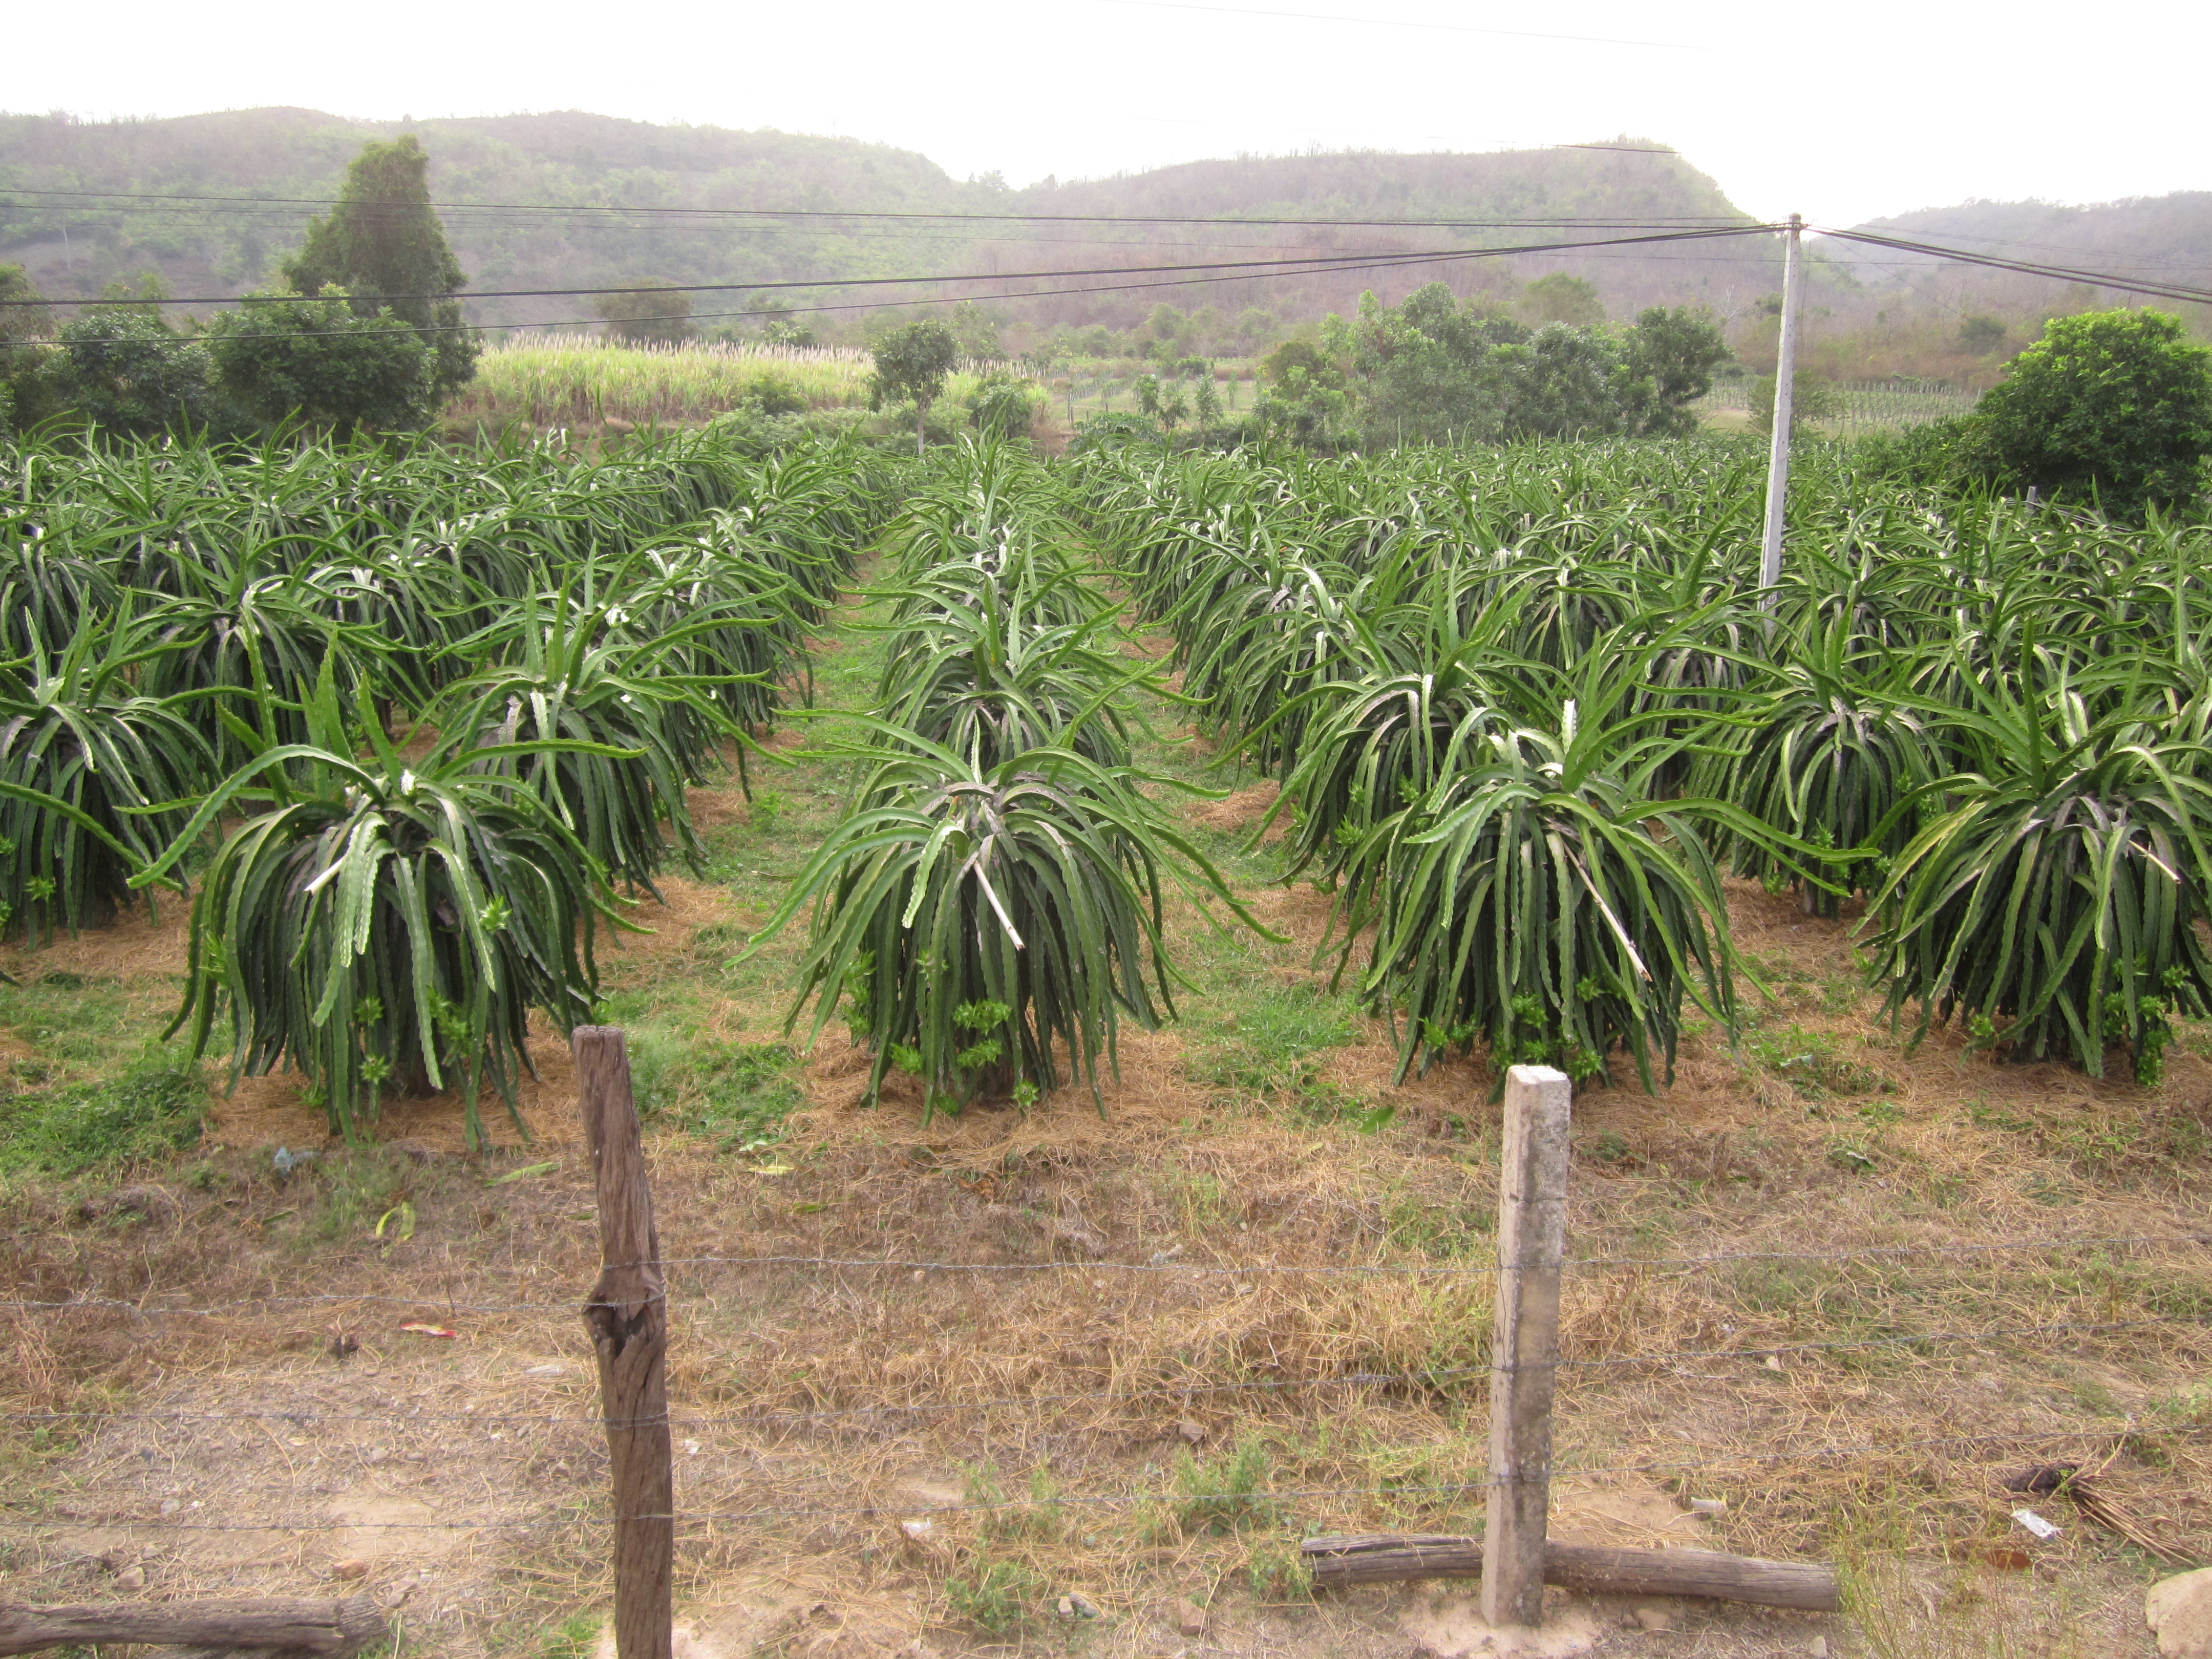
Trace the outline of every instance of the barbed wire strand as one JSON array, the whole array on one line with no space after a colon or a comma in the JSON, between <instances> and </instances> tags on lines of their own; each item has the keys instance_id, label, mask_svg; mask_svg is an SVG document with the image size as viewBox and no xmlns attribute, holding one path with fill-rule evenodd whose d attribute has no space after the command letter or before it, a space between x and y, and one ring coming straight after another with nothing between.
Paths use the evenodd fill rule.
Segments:
<instances>
[{"instance_id":1,"label":"barbed wire strand","mask_svg":"<svg viewBox=\"0 0 2212 1659\"><path fill-rule=\"evenodd\" d=\"M1269 1276L1356 1277L1456 1277L1494 1275L1496 1263L1405 1266L1347 1264L1232 1264L1074 1261L994 1263L944 1261L899 1257L739 1256L708 1255L608 1264L617 1268L651 1266L800 1267L830 1269L990 1273L1058 1272L1080 1273L1183 1274L1247 1279ZM2212 1246L2212 1234L2162 1234L1996 1241L1984 1244L1868 1246L1835 1251L1718 1253L1698 1255L1568 1258L1560 1266L1569 1273L1599 1267L1689 1268L1741 1262L1832 1261L1907 1257L1952 1256L2129 1246ZM240 1308L369 1304L476 1313L578 1312L584 1298L542 1303L458 1304L430 1297L331 1292L317 1294L243 1297L198 1308L148 1307L123 1298L87 1297L46 1300L0 1300L0 1310L54 1311L106 1307L124 1309L148 1317L216 1317Z\"/></svg>"},{"instance_id":2,"label":"barbed wire strand","mask_svg":"<svg viewBox=\"0 0 2212 1659\"><path fill-rule=\"evenodd\" d=\"M2062 1322L1966 1330L1893 1333L1876 1337L1815 1342L1778 1343L1576 1358L1503 1367L1485 1364L1407 1372L1367 1371L1307 1378L1255 1379L1231 1382L1162 1383L1142 1389L1004 1396L971 1401L881 1402L849 1407L770 1410L714 1417L658 1417L617 1419L569 1414L495 1413L327 1413L287 1407L229 1413L179 1413L77 1410L0 1413L0 1422L131 1421L161 1423L286 1421L294 1423L509 1424L626 1428L665 1425L673 1428L769 1427L790 1423L1093 1404L1134 1405L1148 1401L1184 1401L1204 1395L1395 1385L1425 1388L1492 1374L1494 1370L1591 1370L1768 1358L1796 1354L2166 1328L2184 1328L2180 1321L2157 1319L2085 1322Z\"/></svg>"},{"instance_id":3,"label":"barbed wire strand","mask_svg":"<svg viewBox=\"0 0 2212 1659\"><path fill-rule=\"evenodd\" d=\"M1483 1492L1489 1486L1486 1467L1477 1471L1482 1479L1437 1484L1293 1488L1271 1492L1066 1494L1048 1499L1001 1498L952 1504L884 1504L775 1506L745 1510L641 1513L621 1519L699 1523L810 1517L898 1516L911 1519L1011 1510L1191 1504L1228 1502L1263 1504L1316 1498L1420 1497ZM2149 1430L2133 1425L1937 1437L1897 1442L1867 1442L1764 1452L1728 1453L1704 1459L1649 1460L1608 1465L1557 1464L1549 1472L1552 1477L1590 1477L1863 1455L1884 1456L1942 1447L2045 1444L2154 1433L2170 1438L2196 1439L2212 1433L2212 1424ZM616 1524L615 1516L577 1516L543 1521L449 1520L434 1522L196 1522L76 1517L48 1520L0 1516L0 1529L52 1530L83 1528L171 1532L275 1532L539 1530Z\"/></svg>"}]
</instances>

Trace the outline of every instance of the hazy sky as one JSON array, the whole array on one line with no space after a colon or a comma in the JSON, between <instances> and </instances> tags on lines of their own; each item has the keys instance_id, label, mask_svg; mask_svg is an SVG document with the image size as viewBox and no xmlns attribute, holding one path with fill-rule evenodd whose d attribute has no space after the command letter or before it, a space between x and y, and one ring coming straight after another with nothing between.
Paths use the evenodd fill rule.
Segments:
<instances>
[{"instance_id":1,"label":"hazy sky","mask_svg":"<svg viewBox=\"0 0 2212 1659\"><path fill-rule=\"evenodd\" d=\"M28 7L9 24L6 106L108 116L290 104L383 118L575 108L642 119L850 135L921 150L957 176L997 169L1012 183L1097 175L1199 157L1303 149L1484 149L1634 134L1674 144L1747 210L1834 224L1973 198L2093 201L2212 185L2203 135L2212 5L2149 3L2108 14L2036 3L2000 7L1955 0L1864 0L1850 7L1714 0L1656 5L1591 0L1572 8L1409 0L1282 0L1279 8L1100 0L696 3L489 5L479 0L392 0L365 9L233 1L182 17L173 7L110 0L93 11ZM1517 39L1513 29L1596 39Z\"/></svg>"}]
</instances>

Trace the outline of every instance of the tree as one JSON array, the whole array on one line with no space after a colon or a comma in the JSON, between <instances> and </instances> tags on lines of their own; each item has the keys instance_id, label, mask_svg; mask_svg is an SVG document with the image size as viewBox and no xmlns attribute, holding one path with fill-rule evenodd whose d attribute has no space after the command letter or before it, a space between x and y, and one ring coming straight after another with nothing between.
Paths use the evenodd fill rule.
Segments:
<instances>
[{"instance_id":1,"label":"tree","mask_svg":"<svg viewBox=\"0 0 2212 1659\"><path fill-rule=\"evenodd\" d=\"M986 378L971 404L971 420L978 431L1005 439L1025 437L1030 434L1040 398L1030 384L1016 376L996 372Z\"/></svg>"},{"instance_id":2,"label":"tree","mask_svg":"<svg viewBox=\"0 0 2212 1659\"><path fill-rule=\"evenodd\" d=\"M1283 342L1263 360L1261 368L1267 388L1255 400L1254 415L1263 431L1285 438L1306 448L1329 453L1349 447L1357 441L1352 422L1352 404L1343 369L1335 359L1311 342L1294 340Z\"/></svg>"},{"instance_id":3,"label":"tree","mask_svg":"<svg viewBox=\"0 0 2212 1659\"><path fill-rule=\"evenodd\" d=\"M1559 324L1581 327L1595 326L1606 321L1606 311L1593 283L1563 272L1553 272L1527 284L1521 296L1523 308L1537 325Z\"/></svg>"},{"instance_id":4,"label":"tree","mask_svg":"<svg viewBox=\"0 0 2212 1659\"><path fill-rule=\"evenodd\" d=\"M370 319L386 307L404 323L424 332L434 346L434 395L441 401L472 378L482 339L464 324L455 292L468 281L428 201L426 154L411 133L390 143L368 143L350 165L337 204L327 217L311 218L302 247L280 267L292 293L317 296L332 284L347 291L356 315Z\"/></svg>"},{"instance_id":5,"label":"tree","mask_svg":"<svg viewBox=\"0 0 2212 1659\"><path fill-rule=\"evenodd\" d=\"M810 349L818 343L811 325L793 319L793 309L787 301L774 296L763 299L753 309L753 314L759 321L759 340L765 344Z\"/></svg>"},{"instance_id":6,"label":"tree","mask_svg":"<svg viewBox=\"0 0 2212 1659\"><path fill-rule=\"evenodd\" d=\"M1645 436L1681 435L1695 430L1698 422L1687 405L1710 392L1713 369L1731 356L1720 328L1707 313L1686 307L1653 307L1641 312L1629 337L1627 359L1633 370L1647 382L1650 404L1634 425Z\"/></svg>"},{"instance_id":7,"label":"tree","mask_svg":"<svg viewBox=\"0 0 2212 1659\"><path fill-rule=\"evenodd\" d=\"M2003 380L1984 397L1970 422L1990 470L2000 483L2053 494L2094 494L2116 517L2136 517L2148 507L2168 507L2191 501L2206 488L2205 457L2212 452L2212 353L2188 341L2179 319L2160 312L2119 309L2051 319L2040 339L2012 361Z\"/></svg>"},{"instance_id":8,"label":"tree","mask_svg":"<svg viewBox=\"0 0 2212 1659\"><path fill-rule=\"evenodd\" d=\"M1504 426L1510 436L1591 437L1619 434L1627 423L1621 392L1624 362L1613 338L1601 330L1553 323L1538 331L1527 345L1502 351L1510 375Z\"/></svg>"},{"instance_id":9,"label":"tree","mask_svg":"<svg viewBox=\"0 0 2212 1659\"><path fill-rule=\"evenodd\" d=\"M1806 423L1838 418L1844 411L1842 395L1833 382L1818 375L1800 372L1793 377L1791 434L1793 442ZM1763 437L1771 434L1776 394L1776 378L1771 375L1757 380L1749 395L1749 426L1753 432Z\"/></svg>"},{"instance_id":10,"label":"tree","mask_svg":"<svg viewBox=\"0 0 2212 1659\"><path fill-rule=\"evenodd\" d=\"M256 297L218 319L210 335L210 350L223 391L243 410L269 425L295 416L345 434L360 427L390 429L421 427L435 413L434 348L386 307L369 318L358 317L346 295L332 287L313 304L275 304Z\"/></svg>"},{"instance_id":11,"label":"tree","mask_svg":"<svg viewBox=\"0 0 2212 1659\"><path fill-rule=\"evenodd\" d=\"M1975 356L1988 356L2001 349L2007 342L2008 330L2002 319L1984 313L1963 317L1958 332L1958 343L1961 349Z\"/></svg>"},{"instance_id":12,"label":"tree","mask_svg":"<svg viewBox=\"0 0 2212 1659\"><path fill-rule=\"evenodd\" d=\"M178 333L160 316L143 305L112 305L93 307L63 327L58 342L67 357L61 395L88 420L113 433L150 437L179 423L206 427L220 423L225 412L216 390L213 362L205 343Z\"/></svg>"},{"instance_id":13,"label":"tree","mask_svg":"<svg viewBox=\"0 0 2212 1659\"><path fill-rule=\"evenodd\" d=\"M949 323L962 356L980 360L995 360L1002 355L997 319L973 301L962 301L953 307Z\"/></svg>"},{"instance_id":14,"label":"tree","mask_svg":"<svg viewBox=\"0 0 2212 1659\"><path fill-rule=\"evenodd\" d=\"M1222 405L1213 374L1210 368L1196 380L1193 402L1194 416L1201 427L1211 427L1218 423L1222 415Z\"/></svg>"},{"instance_id":15,"label":"tree","mask_svg":"<svg viewBox=\"0 0 2212 1659\"><path fill-rule=\"evenodd\" d=\"M873 349L875 368L870 381L870 406L872 410L896 402L911 401L916 408L916 455L923 454L927 409L941 393L961 354L957 340L945 323L933 319L911 324L884 335Z\"/></svg>"},{"instance_id":16,"label":"tree","mask_svg":"<svg viewBox=\"0 0 2212 1659\"><path fill-rule=\"evenodd\" d=\"M677 345L694 337L696 330L690 320L693 302L689 293L662 279L646 278L636 281L623 291L601 294L595 301L595 313L606 325L607 337L633 346Z\"/></svg>"},{"instance_id":17,"label":"tree","mask_svg":"<svg viewBox=\"0 0 2212 1659\"><path fill-rule=\"evenodd\" d=\"M1361 381L1366 426L1371 441L1443 443L1490 441L1503 434L1511 350L1531 338L1526 327L1479 304L1462 305L1442 282L1419 287L1396 309L1382 305L1370 294L1364 295L1352 334L1352 368ZM1290 348L1285 345L1269 356L1272 364Z\"/></svg>"},{"instance_id":18,"label":"tree","mask_svg":"<svg viewBox=\"0 0 2212 1659\"><path fill-rule=\"evenodd\" d=\"M52 331L52 313L40 303L43 298L21 264L0 265L0 435L37 419L43 352L40 347Z\"/></svg>"}]
</instances>

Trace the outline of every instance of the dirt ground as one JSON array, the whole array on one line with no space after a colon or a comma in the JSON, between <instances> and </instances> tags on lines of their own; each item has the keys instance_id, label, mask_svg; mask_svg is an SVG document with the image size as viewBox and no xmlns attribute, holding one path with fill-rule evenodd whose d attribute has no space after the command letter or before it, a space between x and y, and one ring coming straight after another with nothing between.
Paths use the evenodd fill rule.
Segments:
<instances>
[{"instance_id":1,"label":"dirt ground","mask_svg":"<svg viewBox=\"0 0 2212 1659\"><path fill-rule=\"evenodd\" d=\"M698 1056L779 1054L796 946L743 951L839 794L832 769L800 761L758 800L702 792L714 868L635 913L653 930L604 946L612 1017L630 1028L652 1108L648 1149L670 1286L680 1612L693 1656L1060 1652L1182 1659L1489 1653L1463 1584L1309 1593L1296 1546L1320 1531L1466 1532L1480 1525L1498 1121L1486 1069L1462 1060L1394 1084L1392 1037L1314 968L1327 897L1263 884L1267 849L1238 850L1273 798L1264 785L1187 809L1281 945L1174 920L1194 986L1177 1026L1121 1034L1119 1076L1039 1104L931 1119L896 1085L865 1105L866 1060L837 1025L787 1068L792 1105L776 1135L715 1137L702 1116L730 1085ZM1743 884L1731 890L1735 937L1761 981L1735 1046L1700 1023L1658 1095L1621 1079L1578 1096L1553 1518L1563 1540L1838 1561L1850 1601L1844 1617L1561 1595L1532 1654L2145 1656L2142 1589L2172 1567L2055 1498L2021 1498L2003 1483L2033 1462L2082 1463L2140 1532L2179 1558L2212 1561L2212 1251L2172 1238L2212 1234L2212 1047L2192 1036L2159 1088L1972 1057L1945 1031L1910 1050L1861 987L1850 930ZM598 1269L593 1201L563 1046L549 1036L517 1109L483 1103L498 1146L466 1155L453 1098L392 1104L374 1150L333 1144L290 1077L250 1079L218 1102L197 1154L89 1181L0 1187L0 1296L70 1308L0 1308L0 1583L25 1601L371 1589L398 1623L394 1653L556 1658L605 1651L607 1462L580 1304ZM61 974L157 1030L182 972L182 906L40 951L0 952L18 981ZM2027 1505L2062 1528L2039 1542L2012 1516ZM283 1173L276 1147L319 1155Z\"/></svg>"}]
</instances>

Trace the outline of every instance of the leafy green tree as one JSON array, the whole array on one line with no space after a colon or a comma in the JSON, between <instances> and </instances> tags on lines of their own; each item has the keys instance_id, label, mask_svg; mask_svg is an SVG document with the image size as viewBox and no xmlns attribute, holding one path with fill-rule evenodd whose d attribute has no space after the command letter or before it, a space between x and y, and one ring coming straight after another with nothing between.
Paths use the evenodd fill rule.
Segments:
<instances>
[{"instance_id":1,"label":"leafy green tree","mask_svg":"<svg viewBox=\"0 0 2212 1659\"><path fill-rule=\"evenodd\" d=\"M1019 377L996 372L987 378L971 404L971 420L977 431L1003 438L1027 437L1040 399L1035 388Z\"/></svg>"},{"instance_id":2,"label":"leafy green tree","mask_svg":"<svg viewBox=\"0 0 2212 1659\"><path fill-rule=\"evenodd\" d=\"M2051 319L2042 337L2013 361L2002 382L1984 397L1971 422L1990 470L2002 484L2039 487L2045 494L2095 495L2115 517L2137 517L2147 507L2169 507L2197 499L2206 488L2206 456L2212 452L2212 353L2188 341L2179 319L2160 312L2119 309Z\"/></svg>"},{"instance_id":3,"label":"leafy green tree","mask_svg":"<svg viewBox=\"0 0 2212 1659\"><path fill-rule=\"evenodd\" d=\"M794 319L789 303L779 298L770 297L761 301L752 312L758 323L758 338L763 343L798 348L811 348L818 343L811 325Z\"/></svg>"},{"instance_id":4,"label":"leafy green tree","mask_svg":"<svg viewBox=\"0 0 2212 1659\"><path fill-rule=\"evenodd\" d=\"M331 288L317 302L275 304L254 299L216 320L208 343L222 389L240 409L269 425L294 416L343 434L360 428L392 429L422 427L438 407L434 380L434 348L386 307L372 317L360 317L343 291Z\"/></svg>"},{"instance_id":5,"label":"leafy green tree","mask_svg":"<svg viewBox=\"0 0 2212 1659\"><path fill-rule=\"evenodd\" d=\"M963 301L953 307L949 324L962 356L982 360L997 360L1002 354L998 322L991 314L972 301Z\"/></svg>"},{"instance_id":6,"label":"leafy green tree","mask_svg":"<svg viewBox=\"0 0 2212 1659\"><path fill-rule=\"evenodd\" d=\"M1990 356L2001 349L2007 342L2008 330L2002 319L1988 314L1972 314L1962 319L1957 337L1960 349L1975 356Z\"/></svg>"},{"instance_id":7,"label":"leafy green tree","mask_svg":"<svg viewBox=\"0 0 2212 1659\"><path fill-rule=\"evenodd\" d=\"M21 264L0 265L0 434L35 421L41 413L45 352L40 349L52 332L52 313L40 303L43 298Z\"/></svg>"},{"instance_id":8,"label":"leafy green tree","mask_svg":"<svg viewBox=\"0 0 2212 1659\"><path fill-rule=\"evenodd\" d=\"M428 156L411 133L388 143L370 142L350 165L337 204L327 217L311 218L302 247L280 266L286 284L295 294L317 295L333 284L348 293L356 315L369 319L387 307L403 323L423 331L434 346L434 395L441 401L471 380L483 342L464 324L456 293L468 280L429 202L427 179Z\"/></svg>"},{"instance_id":9,"label":"leafy green tree","mask_svg":"<svg viewBox=\"0 0 2212 1659\"><path fill-rule=\"evenodd\" d=\"M915 407L917 456L924 453L927 415L931 405L940 395L962 353L953 331L942 321L929 319L911 324L884 335L872 349L875 367L870 383L870 408L876 410L895 403L911 401Z\"/></svg>"},{"instance_id":10,"label":"leafy green tree","mask_svg":"<svg viewBox=\"0 0 2212 1659\"><path fill-rule=\"evenodd\" d=\"M1521 295L1522 307L1537 325L1559 324L1579 327L1596 326L1606 321L1606 312L1595 287L1586 280L1562 272L1553 272L1527 284Z\"/></svg>"},{"instance_id":11,"label":"leafy green tree","mask_svg":"<svg viewBox=\"0 0 2212 1659\"><path fill-rule=\"evenodd\" d=\"M1200 376L1195 384L1193 402L1193 414L1200 427L1211 427L1219 422L1223 412L1221 401L1213 375L1210 370Z\"/></svg>"},{"instance_id":12,"label":"leafy green tree","mask_svg":"<svg viewBox=\"0 0 2212 1659\"><path fill-rule=\"evenodd\" d=\"M1264 359L1261 368L1267 387L1255 400L1254 414L1262 430L1311 450L1330 453L1352 447L1356 441L1353 404L1344 370L1335 358L1309 341L1285 341Z\"/></svg>"},{"instance_id":13,"label":"leafy green tree","mask_svg":"<svg viewBox=\"0 0 2212 1659\"><path fill-rule=\"evenodd\" d=\"M1504 419L1507 434L1517 437L1603 436L1621 433L1628 424L1621 386L1626 365L1613 339L1599 329L1553 323L1538 331L1527 345L1500 352L1509 368L1509 395Z\"/></svg>"},{"instance_id":14,"label":"leafy green tree","mask_svg":"<svg viewBox=\"0 0 2212 1659\"><path fill-rule=\"evenodd\" d=\"M622 291L602 294L593 302L596 313L606 325L607 337L631 346L675 345L694 337L696 331L690 319L693 305L690 293L662 279L640 279Z\"/></svg>"},{"instance_id":15,"label":"leafy green tree","mask_svg":"<svg viewBox=\"0 0 2212 1659\"><path fill-rule=\"evenodd\" d=\"M181 423L204 428L225 424L226 410L216 389L214 364L206 343L175 331L164 319L142 305L95 307L64 326L58 339L66 358L59 396L88 421L113 434L149 437Z\"/></svg>"},{"instance_id":16,"label":"leafy green tree","mask_svg":"<svg viewBox=\"0 0 2212 1659\"><path fill-rule=\"evenodd\" d=\"M1159 381L1152 375L1138 376L1133 384L1133 392L1140 412L1148 417L1158 418L1161 408L1162 396Z\"/></svg>"},{"instance_id":17,"label":"leafy green tree","mask_svg":"<svg viewBox=\"0 0 2212 1659\"><path fill-rule=\"evenodd\" d=\"M1710 392L1714 368L1729 360L1731 355L1719 327L1708 313L1690 307L1651 307L1640 313L1628 338L1627 362L1633 373L1645 383L1638 391L1647 404L1632 424L1644 436L1682 435L1695 430L1698 421L1687 406Z\"/></svg>"},{"instance_id":18,"label":"leafy green tree","mask_svg":"<svg viewBox=\"0 0 2212 1659\"><path fill-rule=\"evenodd\" d=\"M1844 412L1842 394L1832 382L1820 376L1801 372L1794 376L1792 403L1792 441L1808 422L1835 419ZM1751 430L1763 437L1771 433L1776 395L1776 380L1770 374L1756 380L1749 395L1749 422Z\"/></svg>"},{"instance_id":19,"label":"leafy green tree","mask_svg":"<svg viewBox=\"0 0 2212 1659\"><path fill-rule=\"evenodd\" d=\"M1462 306L1444 283L1432 283L1417 289L1396 309L1381 305L1371 293L1363 296L1353 331L1352 367L1360 381L1365 423L1371 441L1443 442L1492 441L1502 434L1509 398L1510 358L1498 349L1520 347L1530 338L1528 329L1479 305Z\"/></svg>"}]
</instances>

